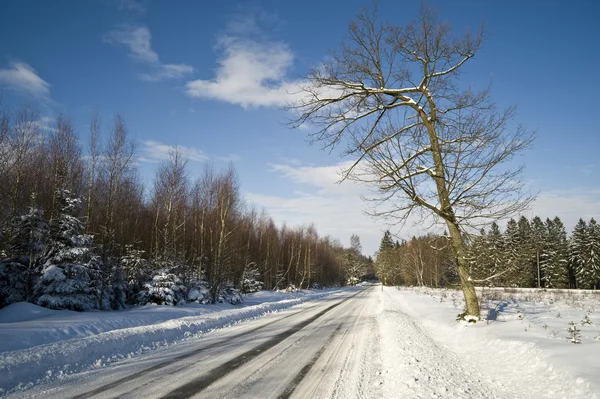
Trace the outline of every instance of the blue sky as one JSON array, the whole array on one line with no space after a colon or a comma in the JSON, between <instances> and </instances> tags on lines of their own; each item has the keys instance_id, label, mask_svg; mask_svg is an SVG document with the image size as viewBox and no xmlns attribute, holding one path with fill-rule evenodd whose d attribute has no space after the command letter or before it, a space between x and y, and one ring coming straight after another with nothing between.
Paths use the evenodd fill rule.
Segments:
<instances>
[{"instance_id":1,"label":"blue sky","mask_svg":"<svg viewBox=\"0 0 600 399\"><path fill-rule=\"evenodd\" d=\"M306 143L306 130L289 130L285 123L291 116L282 109L288 88L309 69L320 64L340 41L353 17L371 1L229 1L225 2L140 0L56 1L5 0L0 3L0 86L3 106L16 107L28 100L38 103L44 117L52 118L59 111L71 117L84 141L92 112L98 111L106 128L117 111L122 114L139 145L140 168L149 183L158 161L172 145L178 145L189 155L192 176L207 159L219 166L234 161L246 200L266 209L279 223L286 221L292 225L315 223L321 235L330 234L348 246L351 232L360 234L366 254L376 250L385 225L362 214L367 206L359 199L364 187L350 183L335 185L340 162L346 161L336 152L330 154ZM501 2L461 1L429 1L457 32L485 23L489 38L462 75L465 82L482 86L493 80L493 96L499 106L518 105L517 122L538 133L534 147L517 160L526 164L525 177L531 190L541 192L529 215L560 216L570 230L578 218L600 217L600 131L596 118L600 81L594 70L599 63L600 26L597 22L600 6L596 1L563 1L527 2L510 0ZM380 15L399 25L416 16L419 2L380 1ZM403 238L418 232L418 227L408 226L397 232Z\"/></svg>"}]
</instances>

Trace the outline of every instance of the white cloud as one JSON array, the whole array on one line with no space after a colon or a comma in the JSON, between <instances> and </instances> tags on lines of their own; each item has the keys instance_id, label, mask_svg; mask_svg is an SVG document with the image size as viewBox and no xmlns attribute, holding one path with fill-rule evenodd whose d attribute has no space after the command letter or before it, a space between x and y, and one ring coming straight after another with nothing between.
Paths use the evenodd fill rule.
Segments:
<instances>
[{"instance_id":1,"label":"white cloud","mask_svg":"<svg viewBox=\"0 0 600 399\"><path fill-rule=\"evenodd\" d=\"M129 56L149 66L151 71L140 75L141 79L149 81L157 81L165 79L177 79L193 73L193 67L186 64L165 64L161 63L159 56L152 48L151 43L151 34L149 29L144 26L137 26L123 25L108 32L103 38L104 42L123 46L127 48L129 52Z\"/></svg>"},{"instance_id":2,"label":"white cloud","mask_svg":"<svg viewBox=\"0 0 600 399\"><path fill-rule=\"evenodd\" d=\"M140 158L141 161L152 162L159 162L165 160L174 149L176 147L185 158L191 161L202 162L208 160L209 158L203 151L194 147L187 147L178 145L176 146L163 143L156 141L148 140L142 142L142 154Z\"/></svg>"},{"instance_id":3,"label":"white cloud","mask_svg":"<svg viewBox=\"0 0 600 399\"><path fill-rule=\"evenodd\" d=\"M592 217L600 221L600 190L596 189L573 189L571 190L554 190L542 191L536 200L532 205L530 213L527 217L540 216L543 220L559 216L566 228L569 234L579 219L581 218L588 222Z\"/></svg>"},{"instance_id":4,"label":"white cloud","mask_svg":"<svg viewBox=\"0 0 600 399\"><path fill-rule=\"evenodd\" d=\"M152 63L158 63L159 59L158 55L151 47L151 34L148 28L143 26L135 27L124 25L112 30L104 36L104 41L108 43L122 45L127 47L132 57L141 61Z\"/></svg>"},{"instance_id":5,"label":"white cloud","mask_svg":"<svg viewBox=\"0 0 600 399\"><path fill-rule=\"evenodd\" d=\"M11 62L9 65L10 67L6 69L0 69L0 85L6 86L13 90L27 93L38 98L48 98L50 95L50 84L43 80L32 67L25 63L21 62Z\"/></svg>"},{"instance_id":6,"label":"white cloud","mask_svg":"<svg viewBox=\"0 0 600 399\"><path fill-rule=\"evenodd\" d=\"M299 82L287 78L287 73L291 69L294 57L292 52L287 44L279 41L272 41L265 39L261 34L254 17L242 18L237 17L228 24L228 33L218 37L216 48L221 52L214 79L200 79L187 82L186 91L189 96L197 98L214 99L240 105L245 108L255 106L278 106L285 105L287 99L295 93L299 92Z\"/></svg>"},{"instance_id":7,"label":"white cloud","mask_svg":"<svg viewBox=\"0 0 600 399\"><path fill-rule=\"evenodd\" d=\"M179 79L193 72L193 67L185 64L159 64L152 73L145 73L140 75L140 79L148 81L157 81L165 79Z\"/></svg>"}]
</instances>

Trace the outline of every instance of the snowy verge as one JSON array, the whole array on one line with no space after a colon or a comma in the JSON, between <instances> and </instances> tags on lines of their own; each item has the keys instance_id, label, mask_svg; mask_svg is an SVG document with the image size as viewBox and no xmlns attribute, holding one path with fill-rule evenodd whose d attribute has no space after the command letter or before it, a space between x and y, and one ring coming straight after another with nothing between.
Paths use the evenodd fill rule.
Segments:
<instances>
[{"instance_id":1,"label":"snowy verge","mask_svg":"<svg viewBox=\"0 0 600 399\"><path fill-rule=\"evenodd\" d=\"M21 304L3 309L0 315L0 348L15 346L11 341L36 342L37 345L18 350L0 352L0 395L15 390L20 390L73 373L95 368L144 353L188 338L243 321L256 318L297 305L339 293L340 289L313 292L279 293L258 293L247 297L246 305L242 307L206 305L188 305L180 307L152 306L121 312L84 312L47 311L33 305ZM98 332L103 324L106 331ZM58 330L62 324L62 338Z\"/></svg>"},{"instance_id":2,"label":"snowy verge","mask_svg":"<svg viewBox=\"0 0 600 399\"><path fill-rule=\"evenodd\" d=\"M594 338L600 335L600 299L596 293L580 293L564 295L553 292L514 292L484 304L483 316L493 309L496 319L480 322L472 326L454 321L455 316L463 309L462 293L452 290L422 288L412 289L386 287L384 299L385 306L407 314L440 348L443 353L450 352L459 355L461 361L483 376L477 379L496 388L502 397L535 398L597 398L600 391L600 341ZM571 344L568 328L570 322L575 322L581 332L581 345ZM591 322L587 324L582 323L587 317Z\"/></svg>"}]
</instances>

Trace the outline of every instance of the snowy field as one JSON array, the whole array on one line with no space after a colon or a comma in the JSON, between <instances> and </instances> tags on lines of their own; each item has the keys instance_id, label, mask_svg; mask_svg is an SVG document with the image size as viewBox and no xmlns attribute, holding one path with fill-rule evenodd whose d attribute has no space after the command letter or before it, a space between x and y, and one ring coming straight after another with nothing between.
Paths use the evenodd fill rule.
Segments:
<instances>
[{"instance_id":1,"label":"snowy field","mask_svg":"<svg viewBox=\"0 0 600 399\"><path fill-rule=\"evenodd\" d=\"M152 306L119 312L77 312L53 311L22 303L0 310L0 382L3 397L74 397L86 392L97 392L83 397L186 397L178 386L188 387L205 372L211 379L195 397L211 397L460 398L600 398L600 296L597 292L520 290L513 292L483 291L483 314L495 319L473 324L460 323L453 320L462 310L462 293L453 290L365 286L327 291L289 293L264 292L248 296L243 306L203 305L175 307ZM573 326L577 327L579 344L573 344ZM235 360L249 355L240 367Z\"/></svg>"}]
</instances>

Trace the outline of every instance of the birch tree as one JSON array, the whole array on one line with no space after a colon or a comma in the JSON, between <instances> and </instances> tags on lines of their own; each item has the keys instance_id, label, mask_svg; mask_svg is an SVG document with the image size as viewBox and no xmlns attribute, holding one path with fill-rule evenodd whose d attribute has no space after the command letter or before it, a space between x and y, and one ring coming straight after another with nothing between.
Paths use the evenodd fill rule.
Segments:
<instances>
[{"instance_id":1,"label":"birch tree","mask_svg":"<svg viewBox=\"0 0 600 399\"><path fill-rule=\"evenodd\" d=\"M423 6L417 19L403 27L378 22L376 12L363 12L350 24L348 35L339 47L323 65L311 71L289 108L297 114L291 126L308 125L311 140L331 150L340 145L347 145L345 153L355 161L343 171L343 177L370 183L374 188L374 202L385 206L374 210L373 215L403 222L411 215L432 216L435 222L443 222L448 230L465 299L467 314L479 316L479 306L465 255L464 235L468 228L522 210L533 198L521 194L520 169L497 168L532 143L533 136L521 127L508 131L508 123L516 112L514 107L499 111L491 100L489 87L478 90L460 83L460 72L472 61L485 39L484 30L456 37L447 24L439 21L435 12Z\"/></svg>"}]
</instances>

